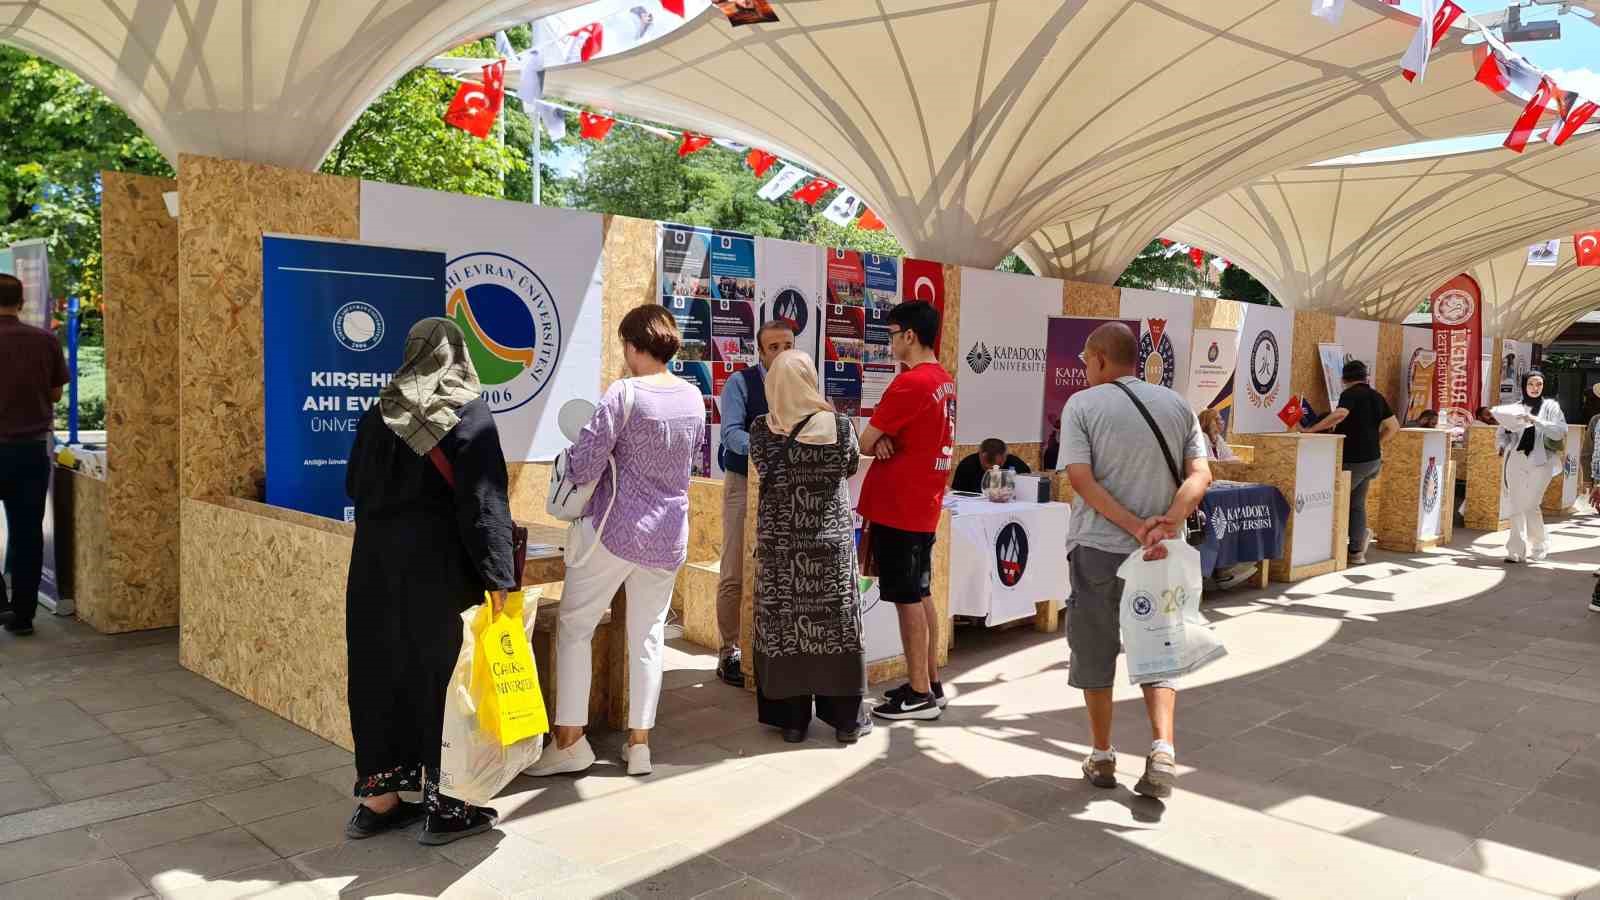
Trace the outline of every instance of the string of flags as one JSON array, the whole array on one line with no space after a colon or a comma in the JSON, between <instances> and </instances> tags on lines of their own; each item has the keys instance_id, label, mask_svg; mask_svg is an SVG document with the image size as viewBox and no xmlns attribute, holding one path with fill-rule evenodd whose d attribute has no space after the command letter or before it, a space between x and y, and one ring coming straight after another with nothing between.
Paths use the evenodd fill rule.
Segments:
<instances>
[{"instance_id":1,"label":"string of flags","mask_svg":"<svg viewBox=\"0 0 1600 900\"><path fill-rule=\"evenodd\" d=\"M1600 110L1600 105L1580 98L1576 93L1562 90L1551 77L1499 39L1481 21L1469 14L1454 0L1422 0L1422 8L1416 31L1399 64L1402 77L1411 82L1424 80L1430 54L1456 22L1463 19L1482 36L1483 44L1474 52L1481 57L1475 80L1493 92L1502 93L1514 88L1530 97L1502 144L1508 149L1520 154L1535 137L1541 117L1553 107L1558 122L1536 136L1556 146L1563 145ZM1343 14L1346 0L1312 0L1311 14L1337 25ZM1396 0L1385 0L1392 6Z\"/></svg>"},{"instance_id":2,"label":"string of flags","mask_svg":"<svg viewBox=\"0 0 1600 900\"><path fill-rule=\"evenodd\" d=\"M1576 233L1572 238L1576 267L1600 267L1600 230ZM1526 265L1530 267L1547 268L1554 268L1558 266L1561 239L1557 238L1529 245Z\"/></svg>"}]
</instances>

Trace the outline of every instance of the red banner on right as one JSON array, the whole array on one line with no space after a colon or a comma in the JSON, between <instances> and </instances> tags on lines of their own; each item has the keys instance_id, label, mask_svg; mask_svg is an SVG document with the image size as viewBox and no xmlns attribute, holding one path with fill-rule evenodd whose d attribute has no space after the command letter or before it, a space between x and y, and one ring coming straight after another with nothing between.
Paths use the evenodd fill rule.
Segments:
<instances>
[{"instance_id":1,"label":"red banner on right","mask_svg":"<svg viewBox=\"0 0 1600 900\"><path fill-rule=\"evenodd\" d=\"M1434 348L1436 352L1434 383L1435 404L1441 419L1452 428L1465 428L1471 424L1481 396L1480 368L1482 317L1481 291L1475 280L1463 273L1451 279L1430 296L1433 321Z\"/></svg>"}]
</instances>

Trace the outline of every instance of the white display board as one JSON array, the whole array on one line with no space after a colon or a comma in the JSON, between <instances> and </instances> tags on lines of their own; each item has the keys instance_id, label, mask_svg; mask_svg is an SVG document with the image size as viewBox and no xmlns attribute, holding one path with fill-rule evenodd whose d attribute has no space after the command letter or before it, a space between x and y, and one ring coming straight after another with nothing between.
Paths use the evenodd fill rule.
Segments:
<instances>
[{"instance_id":1,"label":"white display board","mask_svg":"<svg viewBox=\"0 0 1600 900\"><path fill-rule=\"evenodd\" d=\"M602 217L597 214L364 181L361 185L361 240L366 243L444 249L447 260L445 291L439 313L462 326L508 461L549 461L568 444L556 424L557 411L571 398L598 402L603 338L601 331L603 259Z\"/></svg>"},{"instance_id":2,"label":"white display board","mask_svg":"<svg viewBox=\"0 0 1600 900\"><path fill-rule=\"evenodd\" d=\"M1342 395L1343 377L1343 368L1346 358L1346 352L1340 344L1318 343L1318 352L1326 390L1329 410L1337 408Z\"/></svg>"},{"instance_id":3,"label":"white display board","mask_svg":"<svg viewBox=\"0 0 1600 900\"><path fill-rule=\"evenodd\" d=\"M1194 333L1191 343L1191 366L1186 392L1191 409L1197 412L1221 404L1230 378L1234 377L1238 354L1239 331L1233 329L1198 329Z\"/></svg>"},{"instance_id":4,"label":"white display board","mask_svg":"<svg viewBox=\"0 0 1600 900\"><path fill-rule=\"evenodd\" d=\"M758 324L780 318L789 321L796 330L796 347L821 362L821 338L825 324L822 314L822 301L824 286L824 249L813 245L768 238L756 238L757 295L759 299Z\"/></svg>"},{"instance_id":5,"label":"white display board","mask_svg":"<svg viewBox=\"0 0 1600 900\"><path fill-rule=\"evenodd\" d=\"M1354 359L1362 361L1367 367L1370 385L1376 383L1378 352L1380 337L1380 323L1376 321L1343 317L1336 317L1334 341L1343 348L1347 360Z\"/></svg>"},{"instance_id":6,"label":"white display board","mask_svg":"<svg viewBox=\"0 0 1600 900\"><path fill-rule=\"evenodd\" d=\"M1187 393L1190 370L1190 359L1194 314L1194 301L1192 296L1165 291L1122 288L1120 294L1120 316L1124 319L1138 319L1140 324L1137 374L1146 381L1163 385L1183 394Z\"/></svg>"},{"instance_id":7,"label":"white display board","mask_svg":"<svg viewBox=\"0 0 1600 900\"><path fill-rule=\"evenodd\" d=\"M1293 402L1291 383L1294 317L1292 310L1256 305L1248 305L1239 342L1238 363L1235 380L1233 432L1241 434L1282 432L1288 429L1279 414Z\"/></svg>"},{"instance_id":8,"label":"white display board","mask_svg":"<svg viewBox=\"0 0 1600 900\"><path fill-rule=\"evenodd\" d=\"M991 437L1011 442L1039 441L1039 413L1044 403L1047 319L1062 312L1063 284L1060 280L964 267L961 271L959 335L962 344L957 348L957 401L956 442L973 445Z\"/></svg>"},{"instance_id":9,"label":"white display board","mask_svg":"<svg viewBox=\"0 0 1600 900\"><path fill-rule=\"evenodd\" d=\"M1347 535L1334 535L1335 448L1339 439L1331 436L1312 435L1299 439L1297 454L1296 492L1293 502L1294 525L1292 543L1292 562L1295 567L1318 564L1334 557L1334 540L1345 540Z\"/></svg>"},{"instance_id":10,"label":"white display board","mask_svg":"<svg viewBox=\"0 0 1600 900\"><path fill-rule=\"evenodd\" d=\"M1443 510L1446 505L1446 490L1450 490L1453 500L1453 485L1446 485L1444 478L1448 460L1448 450L1447 435L1441 431L1424 434L1418 474L1420 488L1419 493L1418 538L1425 541L1439 538L1442 534Z\"/></svg>"}]
</instances>

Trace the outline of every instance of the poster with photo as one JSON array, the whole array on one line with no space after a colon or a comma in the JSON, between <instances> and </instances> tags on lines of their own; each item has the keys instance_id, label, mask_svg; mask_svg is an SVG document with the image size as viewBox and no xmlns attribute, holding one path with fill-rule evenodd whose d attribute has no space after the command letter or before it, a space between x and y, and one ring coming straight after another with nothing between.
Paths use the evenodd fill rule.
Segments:
<instances>
[{"instance_id":1,"label":"poster with photo","mask_svg":"<svg viewBox=\"0 0 1600 900\"><path fill-rule=\"evenodd\" d=\"M822 366L822 385L824 395L840 414L855 417L861 415L862 383L862 368L859 364L835 361L829 361Z\"/></svg>"},{"instance_id":2,"label":"poster with photo","mask_svg":"<svg viewBox=\"0 0 1600 900\"><path fill-rule=\"evenodd\" d=\"M712 354L708 359L720 363L752 364L757 360L755 309L754 303L749 301L720 299L711 301L697 301L707 303L709 317Z\"/></svg>"},{"instance_id":3,"label":"poster with photo","mask_svg":"<svg viewBox=\"0 0 1600 900\"><path fill-rule=\"evenodd\" d=\"M721 420L721 400L728 381L733 375L747 367L746 363L728 363L718 362L710 365L710 374L712 390L711 424L720 426Z\"/></svg>"},{"instance_id":4,"label":"poster with photo","mask_svg":"<svg viewBox=\"0 0 1600 900\"><path fill-rule=\"evenodd\" d=\"M882 256L875 254L862 254L864 274L866 305L870 310L886 312L900 302L899 281L899 258L890 256Z\"/></svg>"},{"instance_id":5,"label":"poster with photo","mask_svg":"<svg viewBox=\"0 0 1600 900\"><path fill-rule=\"evenodd\" d=\"M861 253L851 250L831 249L827 251L826 276L828 306L865 307L866 296L865 271Z\"/></svg>"},{"instance_id":6,"label":"poster with photo","mask_svg":"<svg viewBox=\"0 0 1600 900\"><path fill-rule=\"evenodd\" d=\"M691 474L697 477L712 477L712 456L709 449L716 427L716 400L713 371L718 367L713 363L702 361L687 361L680 358L672 361L668 368L673 374L695 386L702 396L706 411L706 437L694 459Z\"/></svg>"},{"instance_id":7,"label":"poster with photo","mask_svg":"<svg viewBox=\"0 0 1600 900\"><path fill-rule=\"evenodd\" d=\"M711 322L711 302L707 300L681 296L663 297L662 303L672 314L679 330L681 341L676 359L689 362L707 361L713 358L711 346L712 327Z\"/></svg>"},{"instance_id":8,"label":"poster with photo","mask_svg":"<svg viewBox=\"0 0 1600 900\"><path fill-rule=\"evenodd\" d=\"M862 363L864 356L865 328L865 310L859 307L829 305L827 310L825 362L837 362Z\"/></svg>"},{"instance_id":9,"label":"poster with photo","mask_svg":"<svg viewBox=\"0 0 1600 900\"><path fill-rule=\"evenodd\" d=\"M1414 421L1418 414L1432 406L1435 358L1431 328L1408 326L1402 328L1402 350L1400 360L1402 371L1401 396L1388 398L1392 409L1404 417L1403 421Z\"/></svg>"}]
</instances>

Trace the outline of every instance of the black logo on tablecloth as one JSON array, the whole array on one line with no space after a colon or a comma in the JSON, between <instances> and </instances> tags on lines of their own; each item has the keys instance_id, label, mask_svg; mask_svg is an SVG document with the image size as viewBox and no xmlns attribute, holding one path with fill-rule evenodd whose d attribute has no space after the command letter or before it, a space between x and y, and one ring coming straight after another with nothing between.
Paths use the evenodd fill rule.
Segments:
<instances>
[{"instance_id":1,"label":"black logo on tablecloth","mask_svg":"<svg viewBox=\"0 0 1600 900\"><path fill-rule=\"evenodd\" d=\"M1001 583L1006 587L1014 587L1020 582L1027 568L1029 551L1027 533L1021 523L1013 521L1005 525L997 536L995 546L996 570Z\"/></svg>"}]
</instances>

